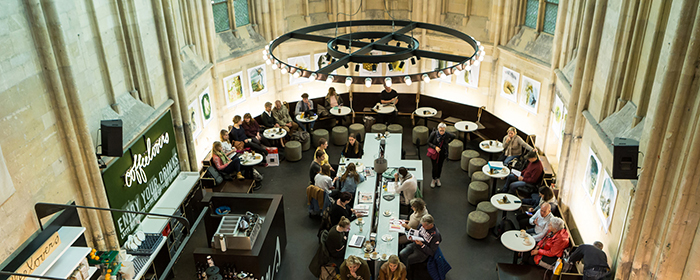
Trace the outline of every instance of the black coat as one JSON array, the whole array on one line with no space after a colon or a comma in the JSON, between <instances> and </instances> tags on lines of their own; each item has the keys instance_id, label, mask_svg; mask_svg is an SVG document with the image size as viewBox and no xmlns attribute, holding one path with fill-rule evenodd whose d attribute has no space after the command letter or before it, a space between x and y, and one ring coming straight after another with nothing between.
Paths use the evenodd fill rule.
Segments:
<instances>
[{"instance_id":1,"label":"black coat","mask_svg":"<svg viewBox=\"0 0 700 280\"><path fill-rule=\"evenodd\" d=\"M455 139L455 135L452 134L446 131L443 137L442 136L443 140L438 141L438 130L436 129L431 133L428 139L428 143L429 147L434 148L440 146L441 152L440 150L440 155L443 156L447 155L448 151L448 146L451 141Z\"/></svg>"}]
</instances>

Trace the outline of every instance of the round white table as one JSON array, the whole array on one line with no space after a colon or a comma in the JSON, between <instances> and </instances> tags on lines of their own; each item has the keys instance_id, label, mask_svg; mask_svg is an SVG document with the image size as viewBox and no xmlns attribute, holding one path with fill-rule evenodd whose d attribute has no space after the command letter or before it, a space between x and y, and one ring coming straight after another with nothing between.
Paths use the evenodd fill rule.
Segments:
<instances>
[{"instance_id":1,"label":"round white table","mask_svg":"<svg viewBox=\"0 0 700 280\"><path fill-rule=\"evenodd\" d=\"M350 107L346 106L337 106L339 107L334 107L330 109L329 110L330 113L335 116L341 117L349 115L352 111L352 110Z\"/></svg>"},{"instance_id":2,"label":"round white table","mask_svg":"<svg viewBox=\"0 0 700 280\"><path fill-rule=\"evenodd\" d=\"M484 151L491 154L489 160L493 160L493 156L494 154L503 152L504 148L502 143L500 141L494 140L483 140L479 145L480 149Z\"/></svg>"},{"instance_id":3,"label":"round white table","mask_svg":"<svg viewBox=\"0 0 700 280\"><path fill-rule=\"evenodd\" d=\"M414 112L414 114L418 117L423 119L425 124L426 127L427 125L428 118L437 115L437 111L435 108L429 107L418 107Z\"/></svg>"},{"instance_id":4,"label":"round white table","mask_svg":"<svg viewBox=\"0 0 700 280\"><path fill-rule=\"evenodd\" d=\"M268 128L263 131L263 136L268 139L273 140L277 140L282 138L286 136L288 132L284 129L280 128Z\"/></svg>"},{"instance_id":5,"label":"round white table","mask_svg":"<svg viewBox=\"0 0 700 280\"><path fill-rule=\"evenodd\" d=\"M244 154L240 156L241 164L243 166L254 166L259 164L263 161L264 157L262 154L256 153L254 157L250 154Z\"/></svg>"},{"instance_id":6,"label":"round white table","mask_svg":"<svg viewBox=\"0 0 700 280\"><path fill-rule=\"evenodd\" d=\"M500 210L502 216L500 224L496 227L494 232L498 237L498 232L502 232L504 229L507 216L506 212L510 211L514 211L520 208L522 205L521 199L516 196L509 194L500 193L493 195L490 199L490 201L494 207ZM504 196L508 199L508 203L501 203Z\"/></svg>"},{"instance_id":7,"label":"round white table","mask_svg":"<svg viewBox=\"0 0 700 280\"><path fill-rule=\"evenodd\" d=\"M517 263L519 253L531 251L535 246L537 242L535 240L531 235L525 233L525 237L523 237L522 232L518 230L511 230L502 234L500 238L503 245L514 252L513 264Z\"/></svg>"},{"instance_id":8,"label":"round white table","mask_svg":"<svg viewBox=\"0 0 700 280\"><path fill-rule=\"evenodd\" d=\"M396 108L394 105L390 104L383 104L377 103L373 108L374 111L380 114L389 114L394 112L395 110L396 112Z\"/></svg>"},{"instance_id":9,"label":"round white table","mask_svg":"<svg viewBox=\"0 0 700 280\"><path fill-rule=\"evenodd\" d=\"M491 174L488 164L482 167L482 172L488 176L492 178L492 188L491 186L492 193L496 193L496 180L500 179L504 179L506 177L510 174L510 169L506 167L504 167L500 170L495 170L495 172Z\"/></svg>"},{"instance_id":10,"label":"round white table","mask_svg":"<svg viewBox=\"0 0 700 280\"><path fill-rule=\"evenodd\" d=\"M470 121L461 121L454 124L455 129L459 131L464 133L464 135L462 139L463 141L463 148L465 148L468 141L470 141L469 133L470 133L477 130L479 126L475 123Z\"/></svg>"},{"instance_id":11,"label":"round white table","mask_svg":"<svg viewBox=\"0 0 700 280\"><path fill-rule=\"evenodd\" d=\"M298 122L303 123L306 127L306 131L310 131L308 132L311 133L309 128L309 124L316 121L318 119L318 115L315 115L307 118L303 118L302 119L301 114L300 114L295 117Z\"/></svg>"}]
</instances>

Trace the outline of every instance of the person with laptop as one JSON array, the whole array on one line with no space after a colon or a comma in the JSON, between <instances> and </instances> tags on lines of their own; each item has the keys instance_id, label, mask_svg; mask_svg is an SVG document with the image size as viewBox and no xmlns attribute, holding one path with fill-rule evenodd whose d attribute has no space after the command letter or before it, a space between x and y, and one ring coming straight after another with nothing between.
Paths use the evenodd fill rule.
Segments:
<instances>
[{"instance_id":1,"label":"person with laptop","mask_svg":"<svg viewBox=\"0 0 700 280\"><path fill-rule=\"evenodd\" d=\"M295 110L295 116L298 116L304 113L304 116L310 116L315 114L315 110L313 101L309 100L309 96L307 93L303 93L301 97L303 97L301 101L297 102ZM305 131L307 130L305 125L305 123L297 121L300 127ZM309 130L313 130L314 125L315 121L311 122L308 122Z\"/></svg>"}]
</instances>

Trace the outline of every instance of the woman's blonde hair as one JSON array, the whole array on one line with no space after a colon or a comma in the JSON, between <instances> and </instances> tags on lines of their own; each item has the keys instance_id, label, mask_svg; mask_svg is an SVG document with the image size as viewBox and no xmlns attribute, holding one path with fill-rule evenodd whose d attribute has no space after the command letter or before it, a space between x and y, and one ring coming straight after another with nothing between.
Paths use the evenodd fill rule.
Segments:
<instances>
[{"instance_id":1,"label":"woman's blonde hair","mask_svg":"<svg viewBox=\"0 0 700 280\"><path fill-rule=\"evenodd\" d=\"M341 216L340 221L339 219L338 226L339 226L343 228L347 227L350 223L349 219L344 216Z\"/></svg>"},{"instance_id":2,"label":"woman's blonde hair","mask_svg":"<svg viewBox=\"0 0 700 280\"><path fill-rule=\"evenodd\" d=\"M222 146L222 143L219 141L214 141L212 147L212 154L218 156L224 164L228 162L229 160L227 156L221 151L220 152L218 148Z\"/></svg>"},{"instance_id":3,"label":"woman's blonde hair","mask_svg":"<svg viewBox=\"0 0 700 280\"><path fill-rule=\"evenodd\" d=\"M242 119L240 115L235 115L233 118L233 123L236 124L242 120L240 119Z\"/></svg>"},{"instance_id":4,"label":"woman's blonde hair","mask_svg":"<svg viewBox=\"0 0 700 280\"><path fill-rule=\"evenodd\" d=\"M331 166L328 164L324 164L321 168L321 174L325 175L330 177L331 173L330 168L331 170Z\"/></svg>"},{"instance_id":5,"label":"woman's blonde hair","mask_svg":"<svg viewBox=\"0 0 700 280\"><path fill-rule=\"evenodd\" d=\"M230 143L230 139L225 139L224 137L226 134L227 136L229 132L225 129L222 129L220 132L220 141L222 142L226 142Z\"/></svg>"},{"instance_id":6,"label":"woman's blonde hair","mask_svg":"<svg viewBox=\"0 0 700 280\"><path fill-rule=\"evenodd\" d=\"M334 95L337 95L336 91L334 87L329 87L328 92L326 97L330 97Z\"/></svg>"},{"instance_id":7,"label":"woman's blonde hair","mask_svg":"<svg viewBox=\"0 0 700 280\"><path fill-rule=\"evenodd\" d=\"M415 198L410 200L410 206L414 207L415 208L417 212L423 212L425 209L426 203L420 198Z\"/></svg>"},{"instance_id":8,"label":"woman's blonde hair","mask_svg":"<svg viewBox=\"0 0 700 280\"><path fill-rule=\"evenodd\" d=\"M345 264L346 262L346 266L353 266L358 265L358 266L362 264L361 260L359 257L352 255L351 255L346 259Z\"/></svg>"},{"instance_id":9,"label":"woman's blonde hair","mask_svg":"<svg viewBox=\"0 0 700 280\"><path fill-rule=\"evenodd\" d=\"M513 132L517 134L517 130L516 128L511 126L511 128L510 126L507 130L507 132Z\"/></svg>"},{"instance_id":10,"label":"woman's blonde hair","mask_svg":"<svg viewBox=\"0 0 700 280\"><path fill-rule=\"evenodd\" d=\"M395 255L391 255L388 260L389 263L393 264L397 264L401 261L399 261L399 257Z\"/></svg>"}]
</instances>

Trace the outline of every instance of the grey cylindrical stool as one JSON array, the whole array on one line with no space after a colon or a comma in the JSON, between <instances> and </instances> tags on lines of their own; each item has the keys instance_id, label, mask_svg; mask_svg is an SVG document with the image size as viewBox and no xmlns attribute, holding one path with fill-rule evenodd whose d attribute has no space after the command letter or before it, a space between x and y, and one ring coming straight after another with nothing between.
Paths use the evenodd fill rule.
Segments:
<instances>
[{"instance_id":1,"label":"grey cylindrical stool","mask_svg":"<svg viewBox=\"0 0 700 280\"><path fill-rule=\"evenodd\" d=\"M387 129L386 125L384 124L380 124L378 123L371 126L371 132L374 133L384 133Z\"/></svg>"},{"instance_id":2,"label":"grey cylindrical stool","mask_svg":"<svg viewBox=\"0 0 700 280\"><path fill-rule=\"evenodd\" d=\"M474 173L477 171L481 171L483 166L487 164L487 162L485 159L478 157L474 158L472 158L469 162L469 176L471 177L473 173Z\"/></svg>"},{"instance_id":3,"label":"grey cylindrical stool","mask_svg":"<svg viewBox=\"0 0 700 280\"><path fill-rule=\"evenodd\" d=\"M460 140L456 139L452 141L451 141L448 146L448 159L451 160L460 160L461 155L463 150L463 142Z\"/></svg>"},{"instance_id":4,"label":"grey cylindrical stool","mask_svg":"<svg viewBox=\"0 0 700 280\"><path fill-rule=\"evenodd\" d=\"M302 146L300 142L296 141L290 141L285 144L285 156L287 161L295 162L301 160L302 158Z\"/></svg>"},{"instance_id":5,"label":"grey cylindrical stool","mask_svg":"<svg viewBox=\"0 0 700 280\"><path fill-rule=\"evenodd\" d=\"M489 232L489 215L481 211L472 211L468 216L468 220L466 230L469 236L475 239L482 239L487 237Z\"/></svg>"},{"instance_id":6,"label":"grey cylindrical stool","mask_svg":"<svg viewBox=\"0 0 700 280\"><path fill-rule=\"evenodd\" d=\"M462 152L460 165L462 170L467 171L469 171L469 161L473 158L479 157L479 152L474 150L466 150Z\"/></svg>"},{"instance_id":7,"label":"grey cylindrical stool","mask_svg":"<svg viewBox=\"0 0 700 280\"><path fill-rule=\"evenodd\" d=\"M329 132L325 129L317 129L313 131L312 138L312 144L314 147L318 146L318 143L321 138L323 138L327 140L331 140L329 138Z\"/></svg>"},{"instance_id":8,"label":"grey cylindrical stool","mask_svg":"<svg viewBox=\"0 0 700 280\"><path fill-rule=\"evenodd\" d=\"M390 124L387 128L387 130L391 133L402 134L403 132L403 128L401 125L397 124Z\"/></svg>"},{"instance_id":9,"label":"grey cylindrical stool","mask_svg":"<svg viewBox=\"0 0 700 280\"><path fill-rule=\"evenodd\" d=\"M471 178L471 182L479 181L484 182L488 184L491 178L486 174L481 171L477 171L473 173Z\"/></svg>"},{"instance_id":10,"label":"grey cylindrical stool","mask_svg":"<svg viewBox=\"0 0 700 280\"><path fill-rule=\"evenodd\" d=\"M356 138L359 133L359 136L361 138L356 140L362 141L364 140L365 132L365 128L363 124L355 123L357 124L351 124L349 127L349 135L354 135Z\"/></svg>"},{"instance_id":11,"label":"grey cylindrical stool","mask_svg":"<svg viewBox=\"0 0 700 280\"><path fill-rule=\"evenodd\" d=\"M489 201L483 201L478 204L476 209L477 211L481 211L485 213L489 216L489 221L488 226L489 228L493 228L497 223L497 217L498 211L496 207Z\"/></svg>"},{"instance_id":12,"label":"grey cylindrical stool","mask_svg":"<svg viewBox=\"0 0 700 280\"><path fill-rule=\"evenodd\" d=\"M467 196L468 196L468 202L473 205L477 205L479 203L483 201L487 201L489 198L489 186L487 183L479 181L474 181L469 184Z\"/></svg>"},{"instance_id":13,"label":"grey cylindrical stool","mask_svg":"<svg viewBox=\"0 0 700 280\"><path fill-rule=\"evenodd\" d=\"M427 127L425 126L417 126L413 128L412 135L412 139L413 143L416 143L416 139L419 139L419 145L423 145L427 144L427 142L429 135L429 131Z\"/></svg>"},{"instance_id":14,"label":"grey cylindrical stool","mask_svg":"<svg viewBox=\"0 0 700 280\"><path fill-rule=\"evenodd\" d=\"M460 133L454 126L450 125L446 127L446 132L453 134L456 138L460 138Z\"/></svg>"},{"instance_id":15,"label":"grey cylindrical stool","mask_svg":"<svg viewBox=\"0 0 700 280\"><path fill-rule=\"evenodd\" d=\"M306 151L310 149L311 147L311 143L312 141L310 137L307 137L303 143L302 144L302 151Z\"/></svg>"},{"instance_id":16,"label":"grey cylindrical stool","mask_svg":"<svg viewBox=\"0 0 700 280\"><path fill-rule=\"evenodd\" d=\"M332 128L332 141L334 145L336 145L341 146L346 144L348 139L348 130L346 127L342 126L336 126Z\"/></svg>"}]
</instances>

